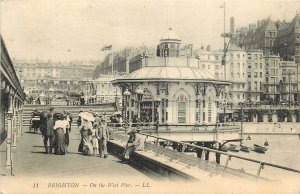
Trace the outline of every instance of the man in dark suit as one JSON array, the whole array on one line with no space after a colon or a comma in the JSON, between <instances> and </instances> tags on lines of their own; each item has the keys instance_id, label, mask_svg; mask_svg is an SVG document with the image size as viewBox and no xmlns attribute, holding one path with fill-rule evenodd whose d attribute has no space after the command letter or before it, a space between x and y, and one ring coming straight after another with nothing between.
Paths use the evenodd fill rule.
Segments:
<instances>
[{"instance_id":1,"label":"man in dark suit","mask_svg":"<svg viewBox=\"0 0 300 194\"><path fill-rule=\"evenodd\" d=\"M49 139L50 148L49 152L52 153L53 143L54 132L53 128L54 126L54 122L53 117L51 113L48 113L47 115L46 126L45 130L43 134L44 140L44 145L46 153L49 153L48 150L48 141Z\"/></svg>"},{"instance_id":2,"label":"man in dark suit","mask_svg":"<svg viewBox=\"0 0 300 194\"><path fill-rule=\"evenodd\" d=\"M107 151L107 141L109 138L109 133L107 125L106 120L103 116L101 119L101 124L99 128L98 127L99 144L99 151L100 157L102 157L106 158L108 154Z\"/></svg>"}]
</instances>

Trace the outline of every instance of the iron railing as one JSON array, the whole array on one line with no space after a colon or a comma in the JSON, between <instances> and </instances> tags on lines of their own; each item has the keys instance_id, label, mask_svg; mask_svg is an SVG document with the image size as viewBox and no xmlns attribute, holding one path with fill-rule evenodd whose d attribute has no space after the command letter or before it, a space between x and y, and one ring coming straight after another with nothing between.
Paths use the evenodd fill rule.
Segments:
<instances>
[{"instance_id":1,"label":"iron railing","mask_svg":"<svg viewBox=\"0 0 300 194\"><path fill-rule=\"evenodd\" d=\"M256 174L251 174L244 172L242 173L246 176L251 176L256 178L257 179L267 179L263 177L261 177L261 172L264 168L266 166L272 167L278 169L284 170L295 173L300 173L300 170L275 164L268 162L249 158L230 153L225 152L205 147L184 142L178 141L143 133L138 133L141 135L145 136L145 146L151 147L154 143L156 147L162 147L158 145L160 141L165 141L167 146L171 145L171 143L174 144L181 145L182 147L181 152L183 153L186 149L188 147L193 149L196 150L202 149L202 155L200 160L195 157L190 157L185 154L187 156L180 159L180 160L189 166L194 166L195 160L200 161L206 161L202 159L207 152L211 152L219 154L227 157L226 160L225 165L214 166L214 168L220 169L227 172L229 169L230 173L230 174L234 174L236 169L229 168L229 163L233 157L241 160L250 162L258 164L258 168ZM167 152L168 149L162 150L161 148L160 150L156 150L158 155L164 155L167 157L169 157L170 161L171 161L177 158L178 160L178 156L168 153L164 154L163 152ZM128 137L125 136L120 134L115 134L116 137L122 141L127 141ZM155 140L149 141L149 137ZM205 164L208 165L208 163ZM126 135L126 130L125 133Z\"/></svg>"}]
</instances>

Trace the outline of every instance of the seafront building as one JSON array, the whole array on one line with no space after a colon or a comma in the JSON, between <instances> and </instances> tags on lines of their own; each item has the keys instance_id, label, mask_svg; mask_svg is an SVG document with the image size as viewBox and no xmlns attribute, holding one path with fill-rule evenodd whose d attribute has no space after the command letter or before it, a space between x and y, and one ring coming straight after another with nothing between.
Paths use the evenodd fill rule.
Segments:
<instances>
[{"instance_id":1,"label":"seafront building","mask_svg":"<svg viewBox=\"0 0 300 194\"><path fill-rule=\"evenodd\" d=\"M289 61L296 63L296 71L295 76L297 88L296 97L298 102L300 97L299 92L300 80L299 82L300 72L300 26L299 11L292 20L291 22L281 21L280 20L274 21L269 17L267 19L259 20L258 19L257 24L249 24L249 27L245 27L237 28L231 40L235 44L240 47L246 49L259 49L263 50L263 56L269 58L265 60L267 60L278 57L280 61ZM267 95L275 96L274 91L273 94L265 94ZM234 29L234 22L233 24L232 24Z\"/></svg>"},{"instance_id":2,"label":"seafront building","mask_svg":"<svg viewBox=\"0 0 300 194\"><path fill-rule=\"evenodd\" d=\"M77 97L84 93L86 86L92 79L92 74L95 68L95 64L98 62L89 61L81 61L59 62L55 62L50 60L46 61L38 59L30 60L27 59L21 60L14 59L13 63L20 81L25 92L27 96L27 99L31 98L31 101L37 101L40 95L49 97L50 95L54 104L55 99L58 101L63 98L66 98L61 102L67 103L66 99L77 101Z\"/></svg>"},{"instance_id":3,"label":"seafront building","mask_svg":"<svg viewBox=\"0 0 300 194\"><path fill-rule=\"evenodd\" d=\"M143 46L136 48L126 48L121 51L109 54L101 64L96 69L93 76L96 77L102 72L112 73L112 71L127 74L146 67L156 67L169 66L195 68L208 71L214 79L223 79L231 82L227 92L222 90L217 100L218 116L218 121L223 122L243 119L245 121L259 121L261 122L270 120L270 114L277 114L276 111L270 111L270 107L275 106L279 109L286 109L285 105L288 104L288 109L296 109L298 101L297 96L297 82L295 77L297 66L295 61L286 61L278 55L272 54L270 45L261 49L256 48L252 46L246 48L242 48L235 44L230 44L227 54L225 57L226 65L221 65L224 54L223 50L213 50L210 45L202 46L198 49L194 49L192 44L187 44L182 47L183 41L171 27L162 37L156 48ZM292 121L300 121L300 116L297 111L287 110L291 115L285 113L285 120ZM258 24L264 26L264 30L271 31L273 25L270 19L269 22ZM254 25L251 25L251 30L255 31ZM274 117L274 121L278 121L277 117ZM267 55L263 54L268 50ZM264 107L263 109L261 103Z\"/></svg>"}]
</instances>

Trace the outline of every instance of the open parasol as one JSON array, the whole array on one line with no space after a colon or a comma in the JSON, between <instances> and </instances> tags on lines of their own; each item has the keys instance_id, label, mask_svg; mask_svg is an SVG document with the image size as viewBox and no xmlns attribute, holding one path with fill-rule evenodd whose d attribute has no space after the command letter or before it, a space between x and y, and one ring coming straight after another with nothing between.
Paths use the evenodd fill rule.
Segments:
<instances>
[{"instance_id":1,"label":"open parasol","mask_svg":"<svg viewBox=\"0 0 300 194\"><path fill-rule=\"evenodd\" d=\"M89 121L95 121L95 118L92 113L88 112L81 112L77 115L79 116L83 119Z\"/></svg>"}]
</instances>

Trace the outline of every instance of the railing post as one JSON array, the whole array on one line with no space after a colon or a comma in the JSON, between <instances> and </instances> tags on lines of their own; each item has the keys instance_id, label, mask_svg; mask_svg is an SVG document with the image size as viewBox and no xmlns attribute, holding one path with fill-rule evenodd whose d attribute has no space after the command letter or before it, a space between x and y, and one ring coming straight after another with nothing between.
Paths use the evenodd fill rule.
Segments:
<instances>
[{"instance_id":1,"label":"railing post","mask_svg":"<svg viewBox=\"0 0 300 194\"><path fill-rule=\"evenodd\" d=\"M6 147L6 166L5 164L6 170L6 175L12 175L12 167L13 163L12 158L12 137L13 127L12 118L13 114L12 103L12 96L9 97L10 105L8 112L6 113L7 123L7 130Z\"/></svg>"},{"instance_id":2,"label":"railing post","mask_svg":"<svg viewBox=\"0 0 300 194\"><path fill-rule=\"evenodd\" d=\"M13 102L12 107L13 105L13 113L12 118L13 126L12 124L13 138L13 147L14 151L16 151L17 145L17 120L16 109L15 105L16 103L16 99L14 99Z\"/></svg>"},{"instance_id":3,"label":"railing post","mask_svg":"<svg viewBox=\"0 0 300 194\"><path fill-rule=\"evenodd\" d=\"M204 147L201 155L201 159L203 159L204 158L205 160L205 156L206 150Z\"/></svg>"},{"instance_id":4,"label":"railing post","mask_svg":"<svg viewBox=\"0 0 300 194\"><path fill-rule=\"evenodd\" d=\"M182 151L181 151L183 154L186 147L186 145L184 144L182 144Z\"/></svg>"},{"instance_id":5,"label":"railing post","mask_svg":"<svg viewBox=\"0 0 300 194\"><path fill-rule=\"evenodd\" d=\"M229 161L231 160L231 156L229 155L227 155L226 164L225 162L224 172L228 166Z\"/></svg>"},{"instance_id":6,"label":"railing post","mask_svg":"<svg viewBox=\"0 0 300 194\"><path fill-rule=\"evenodd\" d=\"M260 163L257 174L256 178L257 180L260 176L261 170L263 169L264 163L260 162Z\"/></svg>"}]
</instances>

